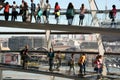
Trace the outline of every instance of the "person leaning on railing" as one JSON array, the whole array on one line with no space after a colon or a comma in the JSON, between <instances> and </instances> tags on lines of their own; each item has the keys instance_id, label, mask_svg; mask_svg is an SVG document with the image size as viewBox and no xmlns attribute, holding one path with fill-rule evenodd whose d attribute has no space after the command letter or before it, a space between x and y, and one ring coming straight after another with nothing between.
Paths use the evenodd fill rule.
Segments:
<instances>
[{"instance_id":1,"label":"person leaning on railing","mask_svg":"<svg viewBox=\"0 0 120 80\"><path fill-rule=\"evenodd\" d=\"M72 25L74 16L75 14L75 12L73 4L71 2L68 4L67 13L66 11L66 16L68 21L68 25Z\"/></svg>"},{"instance_id":2,"label":"person leaning on railing","mask_svg":"<svg viewBox=\"0 0 120 80\"><path fill-rule=\"evenodd\" d=\"M57 25L59 22L60 11L60 7L57 1L55 4L54 11L56 22Z\"/></svg>"}]
</instances>

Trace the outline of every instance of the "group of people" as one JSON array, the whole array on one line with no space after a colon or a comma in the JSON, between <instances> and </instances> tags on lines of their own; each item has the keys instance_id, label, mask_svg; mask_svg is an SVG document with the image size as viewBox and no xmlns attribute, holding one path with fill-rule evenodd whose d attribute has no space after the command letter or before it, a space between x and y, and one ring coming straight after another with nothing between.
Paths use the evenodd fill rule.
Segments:
<instances>
[{"instance_id":1,"label":"group of people","mask_svg":"<svg viewBox=\"0 0 120 80\"><path fill-rule=\"evenodd\" d=\"M12 16L11 20L14 21L16 20L18 15L21 15L22 17L22 21L25 22L30 22L28 21L32 22L32 18L34 15L35 22L40 23L41 21L41 16L43 16L43 22L45 23L49 23L49 20L48 20L50 12L51 6L49 3L49 0L46 0L46 3L43 3L43 0L40 0L40 4L39 2L36 7L36 3L35 5L34 0L31 0L31 4L30 9L31 13L29 15L29 7L27 2L23 0L22 0L22 4L19 6L17 5L15 1L13 1L13 5L9 5L9 4L7 1L4 6L1 6L5 8L4 9L5 20L8 21L10 12L9 11L10 8L12 8ZM68 25L72 25L73 19L75 14L75 10L73 4L70 2L68 5L66 12L66 17L68 21ZM61 10L60 6L58 2L56 2L54 8L54 13L56 21L56 24L60 23L59 22L60 10ZM85 10L84 4L82 4L80 8L80 18L79 25L83 25L83 22ZM18 8L19 8L19 11L15 10Z\"/></svg>"},{"instance_id":2,"label":"group of people","mask_svg":"<svg viewBox=\"0 0 120 80\"><path fill-rule=\"evenodd\" d=\"M80 75L85 75L86 73L86 63L87 57L84 52L82 55L81 54L78 60L79 72ZM71 69L73 69L73 73L75 76L75 67L74 69L75 63L75 59L74 54L71 54L71 56L68 62L69 69L69 73L71 73Z\"/></svg>"},{"instance_id":3,"label":"group of people","mask_svg":"<svg viewBox=\"0 0 120 80\"><path fill-rule=\"evenodd\" d=\"M49 71L54 71L55 70L60 71L60 67L62 63L62 58L59 50L58 52L57 50L56 54L52 48L50 48L47 55L48 59L49 69ZM84 53L81 55L80 56L78 60L79 72L79 74L83 76L84 75L86 74L86 66L87 62L86 64L87 60L87 57L85 53ZM94 66L94 71L95 71L100 74L102 74L103 66L103 60L102 62L103 58L102 55L97 55L93 62ZM28 53L28 45L26 46L25 47L21 52L20 55L21 53L21 57L23 69L27 69L28 67L27 62L28 64L29 58L31 58ZM72 69L73 69L73 73L75 76L75 67L74 69L75 63L75 56L74 55L76 54L72 53L68 61L68 64L67 65L69 66L69 70L68 70L70 74ZM57 63L54 63L55 62Z\"/></svg>"},{"instance_id":4,"label":"group of people","mask_svg":"<svg viewBox=\"0 0 120 80\"><path fill-rule=\"evenodd\" d=\"M11 5L7 2L4 4L6 5L0 6L1 7L5 8L4 9L5 22L6 21L8 21L10 13L10 8L12 8L12 10L11 15L12 13L11 21L15 21L16 20L18 15L21 15L22 17L22 21L25 22L32 22L32 18L34 15L35 22L39 22L41 18L40 19L41 15L41 13L44 17L44 23L48 23L48 19L49 15L50 11L49 13L51 7L48 0L46 0L46 3L44 4L41 2L44 0L41 0L40 4L38 3L36 7L36 3L35 5L34 0L31 0L31 4L30 9L31 13L29 13L29 7L27 2L23 0L22 0L22 4L19 6L17 5L15 1L13 1L13 5ZM42 10L42 13L39 12ZM18 7L19 11L17 9Z\"/></svg>"},{"instance_id":5,"label":"group of people","mask_svg":"<svg viewBox=\"0 0 120 80\"><path fill-rule=\"evenodd\" d=\"M49 0L46 0L46 3L43 3L43 0L40 0L40 4L39 2L36 7L36 3L35 5L34 0L31 0L31 4L30 8L31 12L29 15L29 9L28 5L26 1L22 0L22 4L19 6L18 7L15 1L13 1L13 5L9 5L9 4L7 1L5 4L3 7L4 7L4 11L5 19L7 22L9 18L9 8L12 8L12 16L11 20L14 21L15 21L16 18L17 20L17 16L18 14L22 16L22 21L25 22L32 22L32 17L33 15L36 23L41 23L41 16L43 16L43 22L45 23L49 23L49 18L51 7L50 3L49 5ZM71 1L68 5L66 12L66 18L68 21L68 25L72 25L75 13L75 9L73 4L72 3ZM114 4L112 7L112 10L110 11L109 16L111 20L111 28L114 25L116 25L115 21L116 15L117 9L116 11L116 7ZM85 15L86 10L84 4L81 4L80 8L79 17L79 25L83 25L83 22ZM61 10L60 6L58 2L56 2L54 8L54 13L56 21L56 25L57 24L59 23L60 9ZM16 9L16 8L20 8L20 9L19 13Z\"/></svg>"}]
</instances>

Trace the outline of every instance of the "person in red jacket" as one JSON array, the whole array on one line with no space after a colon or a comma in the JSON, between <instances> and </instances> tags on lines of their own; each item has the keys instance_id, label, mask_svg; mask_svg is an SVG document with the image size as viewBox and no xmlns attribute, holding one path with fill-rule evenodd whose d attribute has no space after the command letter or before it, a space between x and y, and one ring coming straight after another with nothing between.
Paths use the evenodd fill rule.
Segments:
<instances>
[{"instance_id":1,"label":"person in red jacket","mask_svg":"<svg viewBox=\"0 0 120 80\"><path fill-rule=\"evenodd\" d=\"M112 19L111 22L111 28L114 24L114 28L116 25L115 20L117 11L116 8L116 6L114 5L112 5L112 13L113 17L110 19Z\"/></svg>"},{"instance_id":2,"label":"person in red jacket","mask_svg":"<svg viewBox=\"0 0 120 80\"><path fill-rule=\"evenodd\" d=\"M57 1L55 4L54 12L55 14L56 24L60 23L59 22L60 11L60 7Z\"/></svg>"},{"instance_id":3,"label":"person in red jacket","mask_svg":"<svg viewBox=\"0 0 120 80\"><path fill-rule=\"evenodd\" d=\"M8 21L9 17L9 10L10 6L8 2L6 2L4 8L5 21Z\"/></svg>"}]
</instances>

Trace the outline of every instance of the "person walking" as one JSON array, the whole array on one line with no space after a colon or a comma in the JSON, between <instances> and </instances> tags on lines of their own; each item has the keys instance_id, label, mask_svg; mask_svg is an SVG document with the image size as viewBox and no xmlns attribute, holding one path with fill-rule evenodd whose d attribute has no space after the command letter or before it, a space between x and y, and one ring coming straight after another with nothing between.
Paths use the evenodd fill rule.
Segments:
<instances>
[{"instance_id":1,"label":"person walking","mask_svg":"<svg viewBox=\"0 0 120 80\"><path fill-rule=\"evenodd\" d=\"M54 11L56 22L57 25L59 22L60 11L60 7L57 1L55 4Z\"/></svg>"},{"instance_id":2,"label":"person walking","mask_svg":"<svg viewBox=\"0 0 120 80\"><path fill-rule=\"evenodd\" d=\"M68 21L68 25L72 25L73 20L75 12L73 4L71 2L68 4L67 13L66 11L66 16Z\"/></svg>"},{"instance_id":3,"label":"person walking","mask_svg":"<svg viewBox=\"0 0 120 80\"><path fill-rule=\"evenodd\" d=\"M35 5L34 0L31 0L31 11L30 22L32 22L32 17L33 15L36 23L36 11L35 13L36 7L36 3Z\"/></svg>"},{"instance_id":4,"label":"person walking","mask_svg":"<svg viewBox=\"0 0 120 80\"><path fill-rule=\"evenodd\" d=\"M80 8L80 12L79 21L79 25L83 25L83 20L85 16L84 14L86 10L84 6L84 4L82 4Z\"/></svg>"},{"instance_id":5,"label":"person walking","mask_svg":"<svg viewBox=\"0 0 120 80\"><path fill-rule=\"evenodd\" d=\"M80 57L78 61L78 64L80 68L79 71L80 74L85 75L86 73L86 56L84 52ZM84 74L83 72L84 70Z\"/></svg>"},{"instance_id":6,"label":"person walking","mask_svg":"<svg viewBox=\"0 0 120 80\"><path fill-rule=\"evenodd\" d=\"M54 52L51 47L49 52L48 52L49 64L49 71L53 71L53 62L54 56Z\"/></svg>"},{"instance_id":7,"label":"person walking","mask_svg":"<svg viewBox=\"0 0 120 80\"><path fill-rule=\"evenodd\" d=\"M16 8L18 8L18 7L15 1L13 1L12 10L12 14L11 21L15 21L16 18L17 20L18 11L17 13Z\"/></svg>"}]
</instances>

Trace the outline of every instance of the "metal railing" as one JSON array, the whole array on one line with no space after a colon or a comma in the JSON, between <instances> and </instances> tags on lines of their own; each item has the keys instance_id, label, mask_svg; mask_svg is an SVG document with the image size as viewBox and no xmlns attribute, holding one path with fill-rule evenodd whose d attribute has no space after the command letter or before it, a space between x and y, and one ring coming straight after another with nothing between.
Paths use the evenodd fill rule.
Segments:
<instances>
[{"instance_id":1,"label":"metal railing","mask_svg":"<svg viewBox=\"0 0 120 80\"><path fill-rule=\"evenodd\" d=\"M104 28L109 28L111 23L111 19L109 19L108 15L110 14L108 14L110 10L94 10L92 11L97 11L97 15L99 23L100 26ZM83 26L87 26L85 25L89 26L87 25L92 26L94 25L91 25L92 18L90 13L91 11L92 10L87 10L85 14L84 23L83 21ZM68 23L66 17L66 9L61 9L60 13L61 13L60 17L59 18L59 23L57 24L66 24L67 26ZM73 21L73 24L71 25L79 25L79 9L74 10L76 11L75 14ZM49 24L56 24L56 18L55 20L53 9L51 9L49 19ZM119 28L119 23L120 25L119 18L119 14L120 16L119 12L120 10L116 10L118 11L116 17L116 22L115 20L116 24L116 28ZM22 17L21 16L17 16L19 17L15 20L18 21L22 22L20 21L22 21ZM4 16L3 18L4 14L2 12L0 15L2 20L4 20ZM44 23L43 19L44 20L43 16L42 15L41 18L41 23ZM33 18L32 23L35 23L35 21ZM9 16L9 22L11 20Z\"/></svg>"}]
</instances>

